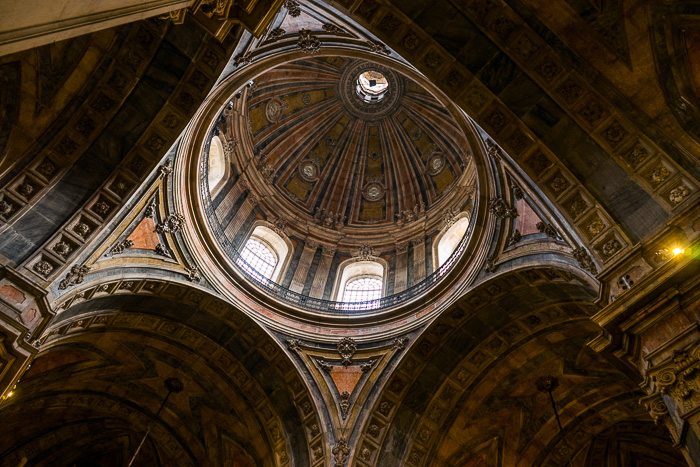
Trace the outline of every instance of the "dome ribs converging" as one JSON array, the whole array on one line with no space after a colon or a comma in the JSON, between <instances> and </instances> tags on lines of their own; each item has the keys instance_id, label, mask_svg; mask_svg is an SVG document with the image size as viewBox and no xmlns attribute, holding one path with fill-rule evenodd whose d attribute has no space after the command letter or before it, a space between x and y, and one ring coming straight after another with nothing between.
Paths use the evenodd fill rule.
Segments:
<instances>
[{"instance_id":1,"label":"dome ribs converging","mask_svg":"<svg viewBox=\"0 0 700 467\"><path fill-rule=\"evenodd\" d=\"M362 228L379 228L417 220L445 195L464 171L464 148L469 146L459 124L448 108L420 84L387 66L347 57L315 57L284 64L260 74L245 106L251 121L252 143L256 165L266 166L268 180L283 197L302 209L307 216L330 215L342 217L342 226Z\"/></svg>"}]
</instances>

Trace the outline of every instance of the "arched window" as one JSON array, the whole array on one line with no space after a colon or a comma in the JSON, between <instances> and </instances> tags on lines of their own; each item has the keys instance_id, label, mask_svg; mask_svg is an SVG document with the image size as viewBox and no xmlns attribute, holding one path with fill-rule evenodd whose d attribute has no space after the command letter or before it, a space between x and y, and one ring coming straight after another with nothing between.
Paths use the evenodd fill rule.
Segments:
<instances>
[{"instance_id":1,"label":"arched window","mask_svg":"<svg viewBox=\"0 0 700 467\"><path fill-rule=\"evenodd\" d=\"M260 274L266 279L270 279L278 261L278 257L273 251L271 247L267 245L265 241L257 237L251 236L244 246L241 257L246 263L242 263L244 268L248 269L251 273L256 272Z\"/></svg>"},{"instance_id":2,"label":"arched window","mask_svg":"<svg viewBox=\"0 0 700 467\"><path fill-rule=\"evenodd\" d=\"M239 259L238 264L252 274L262 276L261 279L269 279L275 281L279 278L285 266L291 250L290 246L287 241L271 229L263 225L258 225L254 229L241 251L240 257L243 261Z\"/></svg>"},{"instance_id":3,"label":"arched window","mask_svg":"<svg viewBox=\"0 0 700 467\"><path fill-rule=\"evenodd\" d=\"M453 225L436 237L436 247L434 247L434 269L438 269L448 259L459 244L466 232L469 224L469 220L465 213L461 213L465 215L459 218Z\"/></svg>"},{"instance_id":4,"label":"arched window","mask_svg":"<svg viewBox=\"0 0 700 467\"><path fill-rule=\"evenodd\" d=\"M378 261L364 261L348 260L340 265L339 269L338 280L335 287L335 292L334 296L336 301L345 302L354 302L375 300L381 298L384 294L385 273L386 269L384 265Z\"/></svg>"},{"instance_id":5,"label":"arched window","mask_svg":"<svg viewBox=\"0 0 700 467\"><path fill-rule=\"evenodd\" d=\"M227 163L221 139L217 136L214 136L210 142L208 162L208 183L211 196L214 197L218 190L223 186L227 172Z\"/></svg>"},{"instance_id":6,"label":"arched window","mask_svg":"<svg viewBox=\"0 0 700 467\"><path fill-rule=\"evenodd\" d=\"M357 302L373 300L381 298L382 292L382 279L380 276L370 275L363 275L354 277L346 283L343 299L346 302Z\"/></svg>"}]
</instances>

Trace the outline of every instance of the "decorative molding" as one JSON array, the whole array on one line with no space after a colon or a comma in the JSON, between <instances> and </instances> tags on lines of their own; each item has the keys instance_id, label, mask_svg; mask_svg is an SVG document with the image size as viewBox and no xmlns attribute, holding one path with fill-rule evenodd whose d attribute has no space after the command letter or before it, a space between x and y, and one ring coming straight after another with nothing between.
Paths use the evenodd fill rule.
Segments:
<instances>
[{"instance_id":1,"label":"decorative molding","mask_svg":"<svg viewBox=\"0 0 700 467\"><path fill-rule=\"evenodd\" d=\"M348 447L347 443L344 439L340 439L336 445L332 449L333 459L335 463L335 467L344 467L349 455L350 451Z\"/></svg>"},{"instance_id":2,"label":"decorative molding","mask_svg":"<svg viewBox=\"0 0 700 467\"><path fill-rule=\"evenodd\" d=\"M394 339L391 343L391 347L393 351L399 351L405 349L409 339L406 336Z\"/></svg>"},{"instance_id":3,"label":"decorative molding","mask_svg":"<svg viewBox=\"0 0 700 467\"><path fill-rule=\"evenodd\" d=\"M279 40L282 37L286 34L286 30L280 27L279 27L272 29L268 35L267 39L272 42Z\"/></svg>"},{"instance_id":4,"label":"decorative molding","mask_svg":"<svg viewBox=\"0 0 700 467\"><path fill-rule=\"evenodd\" d=\"M59 284L59 290L64 290L72 286L82 283L86 274L90 271L90 267L83 265L74 265L64 278Z\"/></svg>"},{"instance_id":5,"label":"decorative molding","mask_svg":"<svg viewBox=\"0 0 700 467\"><path fill-rule=\"evenodd\" d=\"M593 274L597 274L597 269L590 256L587 250L583 247L576 247L572 252L573 256L578 262L580 267L585 270Z\"/></svg>"},{"instance_id":6,"label":"decorative molding","mask_svg":"<svg viewBox=\"0 0 700 467\"><path fill-rule=\"evenodd\" d=\"M341 341L338 342L337 347L338 352L342 359L341 363L345 366L352 364L352 359L357 349L356 343L353 339L348 337L344 337Z\"/></svg>"},{"instance_id":7,"label":"decorative molding","mask_svg":"<svg viewBox=\"0 0 700 467\"><path fill-rule=\"evenodd\" d=\"M549 223L545 223L544 221L541 221L536 224L536 228L537 228L539 232L544 233L548 236L555 239L559 239L560 235L553 225Z\"/></svg>"},{"instance_id":8,"label":"decorative molding","mask_svg":"<svg viewBox=\"0 0 700 467\"><path fill-rule=\"evenodd\" d=\"M283 7L287 10L289 15L292 17L296 17L300 16L301 12L301 10L299 2L295 0L285 0L283 4Z\"/></svg>"},{"instance_id":9,"label":"decorative molding","mask_svg":"<svg viewBox=\"0 0 700 467\"><path fill-rule=\"evenodd\" d=\"M355 259L358 261L372 261L376 258L373 246L365 243L360 246L358 250L355 254Z\"/></svg>"},{"instance_id":10,"label":"decorative molding","mask_svg":"<svg viewBox=\"0 0 700 467\"><path fill-rule=\"evenodd\" d=\"M104 256L112 256L123 253L127 249L132 247L134 245L133 241L128 239L124 239L124 240L118 243L109 250Z\"/></svg>"},{"instance_id":11,"label":"decorative molding","mask_svg":"<svg viewBox=\"0 0 700 467\"><path fill-rule=\"evenodd\" d=\"M443 213L443 223L442 228L447 229L453 226L457 220L457 216L459 215L460 211L455 207L450 207L445 209Z\"/></svg>"},{"instance_id":12,"label":"decorative molding","mask_svg":"<svg viewBox=\"0 0 700 467\"><path fill-rule=\"evenodd\" d=\"M159 177L164 178L168 176L173 172L172 165L172 161L169 159L167 159L164 164L160 165L158 171Z\"/></svg>"},{"instance_id":13,"label":"decorative molding","mask_svg":"<svg viewBox=\"0 0 700 467\"><path fill-rule=\"evenodd\" d=\"M156 225L156 232L162 234L166 233L170 233L174 234L181 231L184 225L185 217L179 214L171 214L166 218L164 222Z\"/></svg>"},{"instance_id":14,"label":"decorative molding","mask_svg":"<svg viewBox=\"0 0 700 467\"><path fill-rule=\"evenodd\" d=\"M314 217L314 221L323 227L330 229L336 230L340 230L344 225L346 217L340 213L335 213L332 211L328 211L322 208L317 207Z\"/></svg>"},{"instance_id":15,"label":"decorative molding","mask_svg":"<svg viewBox=\"0 0 700 467\"><path fill-rule=\"evenodd\" d=\"M496 216L501 219L510 218L514 218L518 216L517 209L509 207L503 199L499 197L500 198L492 198L489 202L488 208L490 212Z\"/></svg>"},{"instance_id":16,"label":"decorative molding","mask_svg":"<svg viewBox=\"0 0 700 467\"><path fill-rule=\"evenodd\" d=\"M168 258L172 258L172 254L168 248L168 247L162 244L163 243L158 243L160 244L157 244L154 250L157 254Z\"/></svg>"},{"instance_id":17,"label":"decorative molding","mask_svg":"<svg viewBox=\"0 0 700 467\"><path fill-rule=\"evenodd\" d=\"M199 270L197 266L193 266L191 267L185 268L185 270L187 274L188 279L192 282L199 282L201 279L201 275Z\"/></svg>"},{"instance_id":18,"label":"decorative molding","mask_svg":"<svg viewBox=\"0 0 700 467\"><path fill-rule=\"evenodd\" d=\"M242 65L246 65L251 63L253 61L252 54L251 52L247 52L236 55L234 58L234 67L238 67Z\"/></svg>"},{"instance_id":19,"label":"decorative molding","mask_svg":"<svg viewBox=\"0 0 700 467\"><path fill-rule=\"evenodd\" d=\"M397 225L400 227L417 220L421 217L425 215L425 203L421 202L417 204L411 209L401 211L395 215Z\"/></svg>"},{"instance_id":20,"label":"decorative molding","mask_svg":"<svg viewBox=\"0 0 700 467\"><path fill-rule=\"evenodd\" d=\"M389 55L391 54L390 50L382 43L377 41L367 40L365 43L371 52L380 54Z\"/></svg>"},{"instance_id":21,"label":"decorative molding","mask_svg":"<svg viewBox=\"0 0 700 467\"><path fill-rule=\"evenodd\" d=\"M297 352L301 351L301 344L300 340L296 339L287 339L286 341L287 347L290 351Z\"/></svg>"},{"instance_id":22,"label":"decorative molding","mask_svg":"<svg viewBox=\"0 0 700 467\"><path fill-rule=\"evenodd\" d=\"M320 49L322 44L320 40L316 37L312 35L310 31L306 29L302 29L299 33L299 38L297 42L297 46L303 53L311 55L318 53Z\"/></svg>"},{"instance_id":23,"label":"decorative molding","mask_svg":"<svg viewBox=\"0 0 700 467\"><path fill-rule=\"evenodd\" d=\"M522 236L521 232L517 229L515 229L513 233L511 235L510 239L508 243L509 246L517 244L522 238Z\"/></svg>"},{"instance_id":24,"label":"decorative molding","mask_svg":"<svg viewBox=\"0 0 700 467\"><path fill-rule=\"evenodd\" d=\"M332 23L324 23L322 27L324 31L334 34L341 34L345 32L346 31L342 28Z\"/></svg>"},{"instance_id":25,"label":"decorative molding","mask_svg":"<svg viewBox=\"0 0 700 467\"><path fill-rule=\"evenodd\" d=\"M272 230L276 233L281 236L287 234L286 230L287 226L287 222L286 218L282 217L277 217L276 219L275 217L271 223L272 225Z\"/></svg>"}]
</instances>

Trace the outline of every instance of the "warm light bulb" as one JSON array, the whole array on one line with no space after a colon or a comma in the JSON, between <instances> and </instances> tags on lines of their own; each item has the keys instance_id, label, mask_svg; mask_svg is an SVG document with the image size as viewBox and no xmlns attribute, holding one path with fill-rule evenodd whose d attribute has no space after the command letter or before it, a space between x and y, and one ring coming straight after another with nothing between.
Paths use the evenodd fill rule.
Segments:
<instances>
[{"instance_id":1,"label":"warm light bulb","mask_svg":"<svg viewBox=\"0 0 700 467\"><path fill-rule=\"evenodd\" d=\"M674 256L677 256L684 253L684 249L678 248L674 248L672 251Z\"/></svg>"},{"instance_id":2,"label":"warm light bulb","mask_svg":"<svg viewBox=\"0 0 700 467\"><path fill-rule=\"evenodd\" d=\"M13 393L14 394L11 390L7 395L7 397L12 397Z\"/></svg>"}]
</instances>

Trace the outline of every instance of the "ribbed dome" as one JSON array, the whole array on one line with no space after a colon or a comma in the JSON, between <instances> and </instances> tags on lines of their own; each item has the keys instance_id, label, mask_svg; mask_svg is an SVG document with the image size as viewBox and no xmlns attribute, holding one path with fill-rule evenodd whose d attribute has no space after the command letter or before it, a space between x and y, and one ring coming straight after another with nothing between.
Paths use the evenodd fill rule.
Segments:
<instances>
[{"instance_id":1,"label":"ribbed dome","mask_svg":"<svg viewBox=\"0 0 700 467\"><path fill-rule=\"evenodd\" d=\"M278 192L322 226L330 228L380 226L390 224L402 225L420 217L445 195L461 176L470 154L469 146L458 124L448 110L430 93L416 82L383 65L344 57L318 57L292 62L267 71L256 79L256 87L247 100L247 110L257 166L262 167Z\"/></svg>"}]
</instances>

